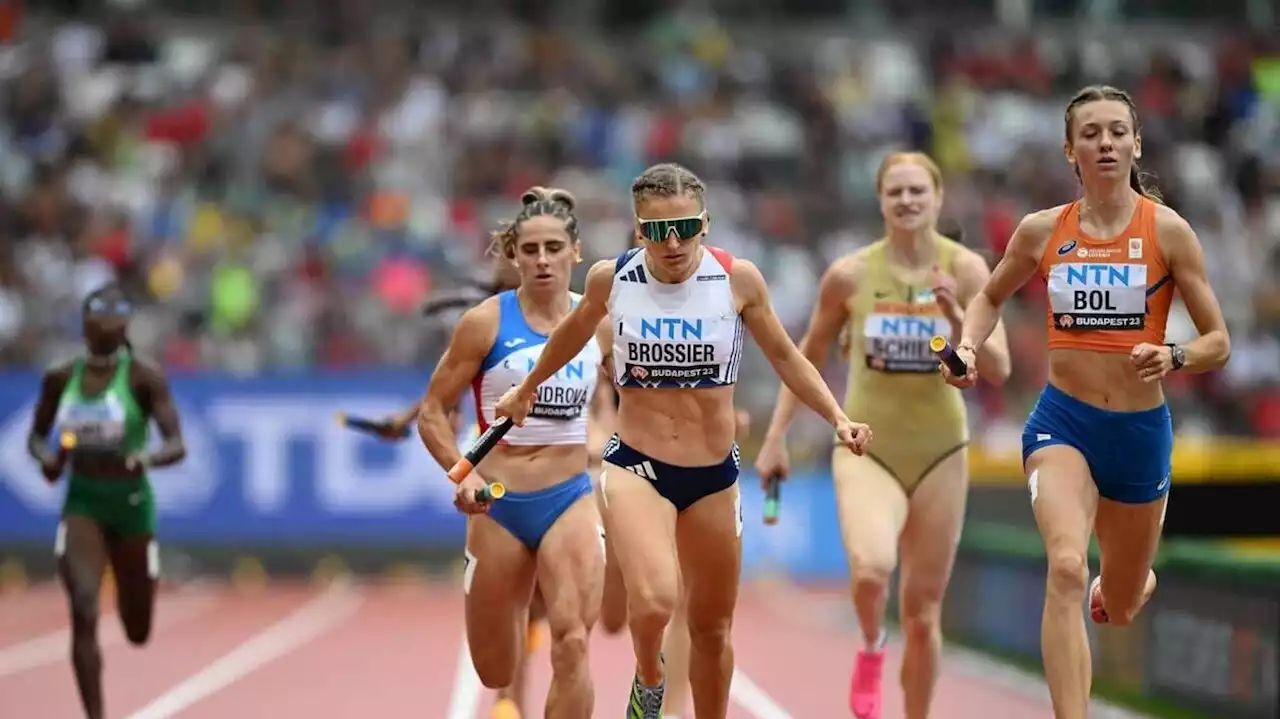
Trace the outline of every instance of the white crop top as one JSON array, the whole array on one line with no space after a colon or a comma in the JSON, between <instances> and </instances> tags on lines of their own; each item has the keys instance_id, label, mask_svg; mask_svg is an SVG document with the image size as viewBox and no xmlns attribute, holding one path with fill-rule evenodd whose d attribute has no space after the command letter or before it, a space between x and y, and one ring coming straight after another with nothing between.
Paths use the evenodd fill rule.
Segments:
<instances>
[{"instance_id":1,"label":"white crop top","mask_svg":"<svg viewBox=\"0 0 1280 719\"><path fill-rule=\"evenodd\" d=\"M537 388L535 403L523 427L514 427L503 437L502 444L532 446L585 444L587 435L587 413L594 393L603 356L598 343L593 338L575 357ZM548 337L531 329L524 317L514 290L499 294L500 316L497 336L473 383L478 428L482 433L495 421L494 407L504 394L524 380L537 361ZM575 305L582 296L572 293L572 301Z\"/></svg>"},{"instance_id":2,"label":"white crop top","mask_svg":"<svg viewBox=\"0 0 1280 719\"><path fill-rule=\"evenodd\" d=\"M706 250L694 274L684 282L677 284L662 283L649 274L645 261L645 249L633 248L617 258L609 306L613 335L612 353L615 383L621 387L666 388L705 388L731 385L736 382L743 355L744 326L736 309L729 278L733 256L718 248L704 246Z\"/></svg>"}]
</instances>

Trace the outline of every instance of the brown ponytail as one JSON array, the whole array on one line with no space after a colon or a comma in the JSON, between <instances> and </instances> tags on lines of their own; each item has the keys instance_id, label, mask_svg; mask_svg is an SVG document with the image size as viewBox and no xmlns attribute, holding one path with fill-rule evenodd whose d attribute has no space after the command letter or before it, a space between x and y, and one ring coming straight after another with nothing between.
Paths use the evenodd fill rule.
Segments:
<instances>
[{"instance_id":1,"label":"brown ponytail","mask_svg":"<svg viewBox=\"0 0 1280 719\"><path fill-rule=\"evenodd\" d=\"M525 191L521 197L522 208L519 214L511 221L491 235L490 254L513 258L520 225L526 220L538 216L552 216L564 221L566 231L575 242L578 240L578 221L574 212L576 201L572 194L565 190L535 186Z\"/></svg>"}]
</instances>

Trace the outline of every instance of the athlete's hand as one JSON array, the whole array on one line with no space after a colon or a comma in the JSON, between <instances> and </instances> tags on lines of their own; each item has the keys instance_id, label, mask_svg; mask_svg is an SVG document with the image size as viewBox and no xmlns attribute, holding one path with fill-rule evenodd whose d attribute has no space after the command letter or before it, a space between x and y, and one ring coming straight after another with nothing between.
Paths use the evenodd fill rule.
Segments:
<instances>
[{"instance_id":1,"label":"athlete's hand","mask_svg":"<svg viewBox=\"0 0 1280 719\"><path fill-rule=\"evenodd\" d=\"M962 389L967 389L975 386L978 380L978 375L976 359L976 353L973 348L966 345L961 345L953 348L953 352L964 362L967 368L967 373L963 376L955 376L944 362L939 362L939 367L945 381L952 386Z\"/></svg>"},{"instance_id":2,"label":"athlete's hand","mask_svg":"<svg viewBox=\"0 0 1280 719\"><path fill-rule=\"evenodd\" d=\"M403 413L398 415L394 415L383 420L379 424L378 438L390 442L398 442L407 438L406 431L409 425L415 418L407 416Z\"/></svg>"},{"instance_id":3,"label":"athlete's hand","mask_svg":"<svg viewBox=\"0 0 1280 719\"><path fill-rule=\"evenodd\" d=\"M940 267L933 266L931 283L935 296L935 302L943 314L954 327L963 322L964 310L957 297L957 283L955 277L942 271Z\"/></svg>"},{"instance_id":4,"label":"athlete's hand","mask_svg":"<svg viewBox=\"0 0 1280 719\"><path fill-rule=\"evenodd\" d=\"M768 489L768 479L775 478L785 481L789 474L789 453L783 441L767 440L761 446L755 464L755 468L759 476L762 489Z\"/></svg>"},{"instance_id":5,"label":"athlete's hand","mask_svg":"<svg viewBox=\"0 0 1280 719\"><path fill-rule=\"evenodd\" d=\"M56 483L60 477L64 468L64 462L62 457L55 453L46 452L42 458L40 464L41 473L47 482L51 484Z\"/></svg>"},{"instance_id":6,"label":"athlete's hand","mask_svg":"<svg viewBox=\"0 0 1280 719\"><path fill-rule=\"evenodd\" d=\"M1139 377L1143 382L1148 383L1161 379L1173 369L1172 351L1168 346L1143 343L1135 346L1131 352L1131 361L1136 370Z\"/></svg>"},{"instance_id":7,"label":"athlete's hand","mask_svg":"<svg viewBox=\"0 0 1280 719\"><path fill-rule=\"evenodd\" d=\"M844 418L835 425L838 441L847 447L856 455L860 456L864 455L866 446L871 442L873 436L871 428L866 424L857 422Z\"/></svg>"},{"instance_id":8,"label":"athlete's hand","mask_svg":"<svg viewBox=\"0 0 1280 719\"><path fill-rule=\"evenodd\" d=\"M482 514L488 512L491 504L476 501L477 493L481 491L487 486L487 482L477 473L473 472L457 484L455 490L454 505L460 511L466 514Z\"/></svg>"},{"instance_id":9,"label":"athlete's hand","mask_svg":"<svg viewBox=\"0 0 1280 719\"><path fill-rule=\"evenodd\" d=\"M129 472L138 471L146 467L146 457L141 453L134 453L127 456L124 461L125 467Z\"/></svg>"},{"instance_id":10,"label":"athlete's hand","mask_svg":"<svg viewBox=\"0 0 1280 719\"><path fill-rule=\"evenodd\" d=\"M496 418L510 417L516 427L523 427L526 419L534 404L534 397L533 393L525 394L522 390L522 385L517 385L504 394L496 405L494 410Z\"/></svg>"}]
</instances>

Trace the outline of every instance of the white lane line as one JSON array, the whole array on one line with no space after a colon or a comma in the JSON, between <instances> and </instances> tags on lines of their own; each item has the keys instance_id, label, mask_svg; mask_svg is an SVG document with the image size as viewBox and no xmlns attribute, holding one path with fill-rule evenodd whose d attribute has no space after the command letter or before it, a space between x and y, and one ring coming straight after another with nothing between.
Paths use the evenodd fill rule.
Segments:
<instances>
[{"instance_id":1,"label":"white lane line","mask_svg":"<svg viewBox=\"0 0 1280 719\"><path fill-rule=\"evenodd\" d=\"M70 629L64 628L0 648L0 678L16 674L44 666L69 660ZM218 601L214 596L194 594L190 596L179 595L159 598L154 628L158 631L176 625L205 613ZM122 629L111 612L100 616L100 645L103 650L125 643L126 639Z\"/></svg>"},{"instance_id":2,"label":"white lane line","mask_svg":"<svg viewBox=\"0 0 1280 719\"><path fill-rule=\"evenodd\" d=\"M460 645L449 707L445 715L446 719L474 719L482 693L482 684L476 672L470 656L469 646L464 632Z\"/></svg>"},{"instance_id":3,"label":"white lane line","mask_svg":"<svg viewBox=\"0 0 1280 719\"><path fill-rule=\"evenodd\" d=\"M131 715L128 719L167 719L222 690L271 662L296 650L324 634L354 614L364 599L348 582L336 582L284 619L255 635L201 670L178 683L144 707Z\"/></svg>"},{"instance_id":4,"label":"white lane line","mask_svg":"<svg viewBox=\"0 0 1280 719\"><path fill-rule=\"evenodd\" d=\"M730 690L731 699L744 709L756 719L792 719L792 715L781 706L742 671L735 669L732 679Z\"/></svg>"}]
</instances>

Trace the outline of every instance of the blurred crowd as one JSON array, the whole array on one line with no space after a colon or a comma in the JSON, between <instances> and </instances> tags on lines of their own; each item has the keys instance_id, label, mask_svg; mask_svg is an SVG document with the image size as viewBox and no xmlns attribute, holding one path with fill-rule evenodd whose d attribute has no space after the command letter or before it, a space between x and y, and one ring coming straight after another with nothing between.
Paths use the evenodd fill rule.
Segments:
<instances>
[{"instance_id":1,"label":"blurred crowd","mask_svg":"<svg viewBox=\"0 0 1280 719\"><path fill-rule=\"evenodd\" d=\"M889 149L916 148L932 153L946 173L944 229L962 229L967 243L996 259L1023 213L1070 200L1078 189L1061 152L1065 100L1081 85L1102 80L1131 90L1141 110L1145 168L1154 172L1168 202L1194 224L1233 336L1234 354L1228 369L1213 376L1177 376L1168 383L1179 433L1280 436L1280 44L1249 34L1200 38L1184 27L1108 43L976 27L962 32L853 35L846 29L775 29L765 41L675 2L633 32L613 33L509 18L489 3L482 23L434 16L429 21L331 22L325 31L303 33L244 13L218 23L131 12L39 23L0 11L0 240L0 361L8 367L40 367L77 350L82 295L115 278L141 298L131 340L176 373L206 369L237 373L390 365L430 370L448 329L419 315L427 296L488 272L487 233L516 210L520 193L533 183L566 188L578 197L587 261L620 253L630 240L629 180L653 161L680 160L708 181L714 243L762 265L778 312L798 337L808 319L817 277L834 258L876 238L882 229L873 188L874 168ZM1042 284L1032 283L1006 312L1016 369L1007 387L974 393L971 416L979 440L999 449L1012 446L1045 375ZM753 348L739 399L764 427L777 382ZM815 417L798 420L797 445L821 447L827 434ZM1183 310L1174 310L1170 339L1188 339L1196 330ZM834 389L843 391L845 368L834 358L827 372Z\"/></svg>"}]
</instances>

